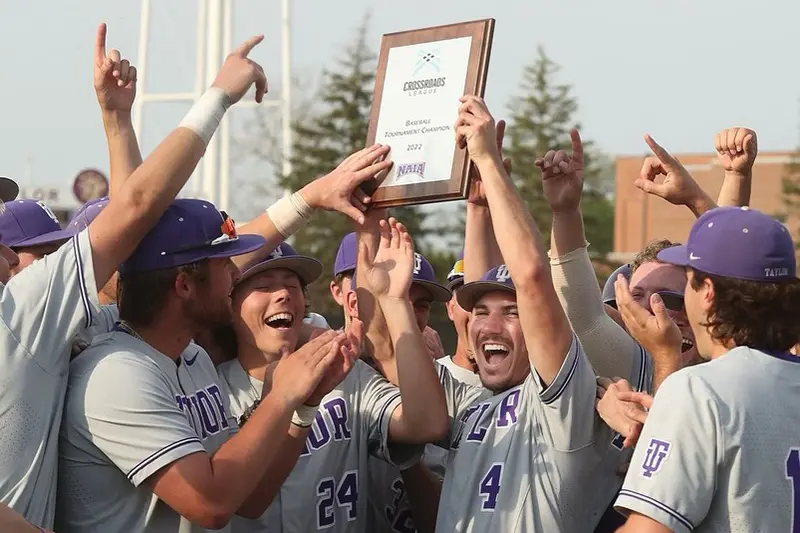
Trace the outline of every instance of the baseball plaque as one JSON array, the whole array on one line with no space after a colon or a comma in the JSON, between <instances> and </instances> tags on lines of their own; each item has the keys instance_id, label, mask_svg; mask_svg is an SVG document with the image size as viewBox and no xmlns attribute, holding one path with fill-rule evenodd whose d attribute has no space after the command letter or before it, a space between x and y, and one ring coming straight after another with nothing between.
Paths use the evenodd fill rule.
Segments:
<instances>
[{"instance_id":1,"label":"baseball plaque","mask_svg":"<svg viewBox=\"0 0 800 533\"><path fill-rule=\"evenodd\" d=\"M365 184L365 190L373 196L372 205L384 207L429 203L466 198L469 190L469 160L467 151L456 146L454 127L458 114L459 98L465 94L484 95L485 85L494 27L494 18L388 34L382 38L372 104L367 144L379 143L391 146L390 157L394 164L386 175Z\"/></svg>"}]
</instances>

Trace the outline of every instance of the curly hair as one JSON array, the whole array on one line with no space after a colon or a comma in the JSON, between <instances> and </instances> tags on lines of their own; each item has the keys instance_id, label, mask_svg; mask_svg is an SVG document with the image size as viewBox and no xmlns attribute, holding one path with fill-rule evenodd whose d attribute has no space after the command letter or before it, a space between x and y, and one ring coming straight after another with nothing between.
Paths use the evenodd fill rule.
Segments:
<instances>
[{"instance_id":1,"label":"curly hair","mask_svg":"<svg viewBox=\"0 0 800 533\"><path fill-rule=\"evenodd\" d=\"M678 243L674 243L665 239L650 242L646 247L636 254L633 260L630 264L630 274L632 275L642 264L650 262L660 262L657 257L659 252L665 249L681 245Z\"/></svg>"},{"instance_id":2,"label":"curly hair","mask_svg":"<svg viewBox=\"0 0 800 533\"><path fill-rule=\"evenodd\" d=\"M711 337L722 344L733 343L737 346L745 346L764 351L788 351L800 341L800 325L796 313L800 305L800 280L794 279L785 282L769 283L741 280L718 276L692 269L691 287L696 291L709 279L714 286L714 299L708 314L708 321L704 326L709 328Z\"/></svg>"}]
</instances>

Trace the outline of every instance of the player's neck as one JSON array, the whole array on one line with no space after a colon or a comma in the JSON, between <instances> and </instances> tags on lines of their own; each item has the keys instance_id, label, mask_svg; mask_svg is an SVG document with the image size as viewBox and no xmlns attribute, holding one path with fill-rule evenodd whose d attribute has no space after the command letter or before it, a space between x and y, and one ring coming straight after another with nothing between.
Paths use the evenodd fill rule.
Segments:
<instances>
[{"instance_id":1,"label":"player's neck","mask_svg":"<svg viewBox=\"0 0 800 533\"><path fill-rule=\"evenodd\" d=\"M238 359L242 367L249 376L260 381L263 381L264 376L267 365L272 361L279 359L280 355L274 356L265 355L257 346L249 344L241 344L238 349Z\"/></svg>"},{"instance_id":2,"label":"player's neck","mask_svg":"<svg viewBox=\"0 0 800 533\"><path fill-rule=\"evenodd\" d=\"M138 336L145 342L158 351L176 361L192 340L192 329L182 324L180 320L159 320L145 326L129 322L125 323L133 329Z\"/></svg>"},{"instance_id":3,"label":"player's neck","mask_svg":"<svg viewBox=\"0 0 800 533\"><path fill-rule=\"evenodd\" d=\"M464 343L459 340L457 344L456 352L452 357L453 362L458 366L472 372L477 372L477 369L468 356L468 349L465 342Z\"/></svg>"}]
</instances>

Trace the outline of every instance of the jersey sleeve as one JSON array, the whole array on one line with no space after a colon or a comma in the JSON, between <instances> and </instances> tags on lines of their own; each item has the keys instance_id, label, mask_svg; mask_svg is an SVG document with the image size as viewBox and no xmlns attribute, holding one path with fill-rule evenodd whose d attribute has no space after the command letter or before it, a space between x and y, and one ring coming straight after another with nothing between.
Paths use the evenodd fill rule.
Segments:
<instances>
[{"instance_id":1,"label":"jersey sleeve","mask_svg":"<svg viewBox=\"0 0 800 533\"><path fill-rule=\"evenodd\" d=\"M85 381L85 391L70 391L70 395L83 394L84 413L91 440L127 477L130 482L137 487L155 472L189 454L205 451L196 431L191 427L189 419L179 406L166 380L152 361L134 354L115 353L100 361Z\"/></svg>"},{"instance_id":2,"label":"jersey sleeve","mask_svg":"<svg viewBox=\"0 0 800 533\"><path fill-rule=\"evenodd\" d=\"M615 504L618 509L624 512L634 511L647 516L676 532L689 532L703 520L709 509L716 485L719 458L716 453L722 446L716 402L703 381L683 371L672 375L666 379L660 388L636 446L626 478Z\"/></svg>"},{"instance_id":3,"label":"jersey sleeve","mask_svg":"<svg viewBox=\"0 0 800 533\"><path fill-rule=\"evenodd\" d=\"M57 374L65 372L69 363L69 349L77 333L92 326L94 317L100 305L98 299L88 229L71 238L55 252L33 263L11 279L0 295L0 307L5 324L20 344L46 372Z\"/></svg>"},{"instance_id":4,"label":"jersey sleeve","mask_svg":"<svg viewBox=\"0 0 800 533\"><path fill-rule=\"evenodd\" d=\"M400 443L393 443L389 441L389 428L393 412L401 403L401 397L399 389L390 383L374 369L366 364L357 364L360 374L361 397L359 405L362 411L361 416L366 428L370 453L374 456L396 466L401 469L407 468L418 462L425 446Z\"/></svg>"},{"instance_id":5,"label":"jersey sleeve","mask_svg":"<svg viewBox=\"0 0 800 533\"><path fill-rule=\"evenodd\" d=\"M549 386L542 388L542 381L534 368L523 386L533 389L526 397L533 399L534 407L542 417L541 434L553 445L554 449L561 451L572 451L583 447L593 442L596 426L600 421L595 412L596 378L593 368L585 354L577 337L573 334L572 340L561 368Z\"/></svg>"},{"instance_id":6,"label":"jersey sleeve","mask_svg":"<svg viewBox=\"0 0 800 533\"><path fill-rule=\"evenodd\" d=\"M456 428L460 420L469 414L468 408L475 403L492 396L492 392L481 387L476 387L462 382L453 377L450 371L445 366L435 362L444 393L448 411L449 425L448 430L444 438L435 445L440 447L449 450L454 437L458 432Z\"/></svg>"}]
</instances>

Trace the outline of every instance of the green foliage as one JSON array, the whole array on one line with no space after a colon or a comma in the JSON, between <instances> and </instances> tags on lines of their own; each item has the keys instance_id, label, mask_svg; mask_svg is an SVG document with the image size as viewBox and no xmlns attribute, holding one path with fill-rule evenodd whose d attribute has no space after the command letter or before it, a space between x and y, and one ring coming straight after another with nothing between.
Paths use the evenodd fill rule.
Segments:
<instances>
[{"instance_id":1,"label":"green foliage","mask_svg":"<svg viewBox=\"0 0 800 533\"><path fill-rule=\"evenodd\" d=\"M577 100L571 95L571 85L558 83L555 78L561 68L548 57L540 46L534 63L525 67L519 95L509 105L510 116L507 127L504 156L512 159L514 180L545 238L549 242L551 222L551 213L542 191L541 175L534 163L536 158L544 156L548 150L564 150L571 153L570 131L573 127L581 129L574 117L578 110ZM609 252L613 246L613 204L610 198L613 192L614 180L613 165L608 158L598 153L591 141L584 139L585 166L582 205L587 237L592 244L592 251L602 254Z\"/></svg>"}]
</instances>

